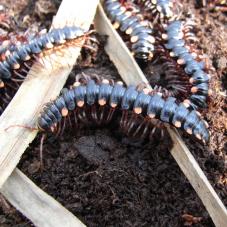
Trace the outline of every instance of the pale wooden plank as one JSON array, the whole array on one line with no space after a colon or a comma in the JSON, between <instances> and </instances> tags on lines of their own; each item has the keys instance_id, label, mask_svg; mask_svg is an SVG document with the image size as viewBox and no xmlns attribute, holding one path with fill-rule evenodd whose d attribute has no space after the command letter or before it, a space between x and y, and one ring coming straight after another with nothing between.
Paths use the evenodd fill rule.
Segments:
<instances>
[{"instance_id":1,"label":"pale wooden plank","mask_svg":"<svg viewBox=\"0 0 227 227\"><path fill-rule=\"evenodd\" d=\"M18 169L15 169L0 190L4 196L13 206L27 217L35 226L40 227L85 227L85 225L77 218L53 198L43 191L38 187L27 177Z\"/></svg>"},{"instance_id":2,"label":"pale wooden plank","mask_svg":"<svg viewBox=\"0 0 227 227\"><path fill-rule=\"evenodd\" d=\"M174 142L174 146L170 151L173 157L174 157L182 171L190 182L193 187L199 196L211 217L214 223L218 227L227 227L227 211L224 205L211 185L208 180L191 153L184 143L177 131L172 129L168 128L169 133L171 137Z\"/></svg>"},{"instance_id":3,"label":"pale wooden plank","mask_svg":"<svg viewBox=\"0 0 227 227\"><path fill-rule=\"evenodd\" d=\"M176 133L176 130L169 127L167 128L174 143L174 147L170 152L189 181L199 196L210 215L212 219L216 226L221 227L227 226L227 213L226 209L201 169L196 161L186 146L178 133ZM106 46L105 49L108 54L110 58L114 63L118 70L122 78L126 84L138 84L142 82L148 83L143 74L141 77L141 72L138 68L137 64L131 57L124 44L116 31L115 32L104 12L100 4L98 10L96 14L95 21L95 25L97 29L100 34L103 34L114 37L109 37L109 41ZM130 68L126 66L130 64Z\"/></svg>"},{"instance_id":4,"label":"pale wooden plank","mask_svg":"<svg viewBox=\"0 0 227 227\"><path fill-rule=\"evenodd\" d=\"M28 145L32 141L36 135L37 131L32 131L22 127L11 127L9 130L5 131L6 128L15 125L35 126L37 117L43 104L58 95L66 80L80 52L80 48L73 48L69 53L67 50L64 56L58 56L50 65L52 66L53 62L59 63L52 67L42 67L38 64L34 65L29 73L28 78L22 85L14 98L0 118L0 188L11 173L19 161L21 156ZM55 18L53 24L54 27L60 27L66 24L72 24L80 26L86 29L88 29L93 19L98 2L98 0L82 0L84 1L76 0L63 0L63 1ZM48 58L45 61L47 66ZM63 65L59 68L60 63Z\"/></svg>"}]
</instances>

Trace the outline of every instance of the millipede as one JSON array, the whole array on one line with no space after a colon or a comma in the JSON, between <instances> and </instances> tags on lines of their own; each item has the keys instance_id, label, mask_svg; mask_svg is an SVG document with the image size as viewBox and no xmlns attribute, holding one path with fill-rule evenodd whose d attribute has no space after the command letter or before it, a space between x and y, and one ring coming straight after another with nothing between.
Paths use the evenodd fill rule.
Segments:
<instances>
[{"instance_id":1,"label":"millipede","mask_svg":"<svg viewBox=\"0 0 227 227\"><path fill-rule=\"evenodd\" d=\"M169 55L172 57L177 58L177 63L183 66L185 72L189 77L189 81L192 86L190 91L192 94L185 102L188 106L195 109L199 108L203 108L207 107L207 97L210 93L209 86L210 75L206 73L206 65L204 61L202 61L198 55L190 50L190 45L187 45L185 40L189 39L190 40L194 40L194 36L192 33L188 33L189 29L191 26L190 22L188 25L181 21L177 20L170 23L165 29L166 33L162 34L162 38L168 42L163 46L170 51Z\"/></svg>"},{"instance_id":2,"label":"millipede","mask_svg":"<svg viewBox=\"0 0 227 227\"><path fill-rule=\"evenodd\" d=\"M161 19L165 19L170 20L174 15L173 9L176 4L176 2L172 0L135 0L133 1L139 5L142 5L146 11L150 11L152 15L159 15L157 16Z\"/></svg>"},{"instance_id":3,"label":"millipede","mask_svg":"<svg viewBox=\"0 0 227 227\"><path fill-rule=\"evenodd\" d=\"M184 71L177 63L174 59L170 57L167 51L161 46L158 47L160 48L156 48L156 55L158 55L158 60L156 64L154 65L149 65L143 70L149 82L154 88L155 89L163 94L163 97L173 96L177 98L177 102L182 102L186 99L188 99L192 85L189 83L188 76Z\"/></svg>"},{"instance_id":4,"label":"millipede","mask_svg":"<svg viewBox=\"0 0 227 227\"><path fill-rule=\"evenodd\" d=\"M129 36L130 36L130 42L132 43L131 48L132 52L137 60L147 61L152 59L153 55L155 39L152 35L153 31L151 25L146 21L141 21L140 17L136 14L130 11L122 4L116 0L106 0L104 3L104 7L109 18L113 24L114 29L119 29L119 31L124 33Z\"/></svg>"},{"instance_id":5,"label":"millipede","mask_svg":"<svg viewBox=\"0 0 227 227\"><path fill-rule=\"evenodd\" d=\"M64 89L59 97L45 105L38 119L37 123L39 130L56 132L63 118L70 117L77 126L82 122L91 122L100 125L109 123L118 116L121 119L116 122L123 122L120 126L127 125L127 132L133 131L136 134L151 137L152 128L154 128L161 122L170 124L177 128L182 129L189 134L194 136L205 143L209 140L208 125L195 110L188 110L182 103L177 105L175 97L162 98L161 95L150 92L146 89L140 90L133 86L124 87L122 82L118 82L114 83L105 79L104 80L90 79L85 81L76 81L71 89ZM142 118L142 123L138 123L136 118Z\"/></svg>"},{"instance_id":6,"label":"millipede","mask_svg":"<svg viewBox=\"0 0 227 227\"><path fill-rule=\"evenodd\" d=\"M20 69L22 63L26 62L32 59L35 59L45 54L45 51L54 49L60 46L65 45L67 41L74 41L79 38L84 37L86 33L81 28L73 26L67 26L65 27L51 30L50 32L41 35L29 41L25 44L16 47L14 51L8 55L4 61L0 62L0 79L9 79L12 77L12 73L19 69Z\"/></svg>"},{"instance_id":7,"label":"millipede","mask_svg":"<svg viewBox=\"0 0 227 227\"><path fill-rule=\"evenodd\" d=\"M10 102L16 91L24 80L31 66L34 61L39 61L40 63L44 63L39 59L42 57L48 56L50 53L60 51L58 50L62 48L66 48L71 45L83 45L79 43L86 37L86 35L90 32L86 32L82 29L78 27L74 26L65 26L67 27L53 29L49 32L28 40L24 37L20 36L16 37L16 41L20 42L21 44L9 42L12 40L3 40L1 48L2 48L1 54L0 69L0 86L1 94L0 99L1 107L0 114Z\"/></svg>"},{"instance_id":8,"label":"millipede","mask_svg":"<svg viewBox=\"0 0 227 227\"><path fill-rule=\"evenodd\" d=\"M26 36L18 34L10 33L9 34L0 36L0 62L2 62L6 60L7 56L15 50L17 46L27 42L27 40ZM1 115L3 111L11 100L18 88L19 88L20 84L19 82L10 80L0 79L0 115ZM1 79L1 74L0 77Z\"/></svg>"}]
</instances>

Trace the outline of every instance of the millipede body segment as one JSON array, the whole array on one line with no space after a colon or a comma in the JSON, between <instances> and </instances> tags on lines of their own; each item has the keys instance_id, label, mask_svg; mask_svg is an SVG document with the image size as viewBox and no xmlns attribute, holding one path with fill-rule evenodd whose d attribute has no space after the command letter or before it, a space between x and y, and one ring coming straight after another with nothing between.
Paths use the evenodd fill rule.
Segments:
<instances>
[{"instance_id":1,"label":"millipede body segment","mask_svg":"<svg viewBox=\"0 0 227 227\"><path fill-rule=\"evenodd\" d=\"M54 29L47 33L26 41L26 37L16 36L15 40L23 44L13 43L9 40L2 39L2 45L0 49L0 110L0 115L9 103L16 92L20 85L24 80L33 62L38 60L39 62L41 56L46 56L53 52L57 52L60 48L66 48L70 45L78 45L78 39L83 39L87 33L79 27L73 26L67 26L62 28Z\"/></svg>"},{"instance_id":2,"label":"millipede body segment","mask_svg":"<svg viewBox=\"0 0 227 227\"><path fill-rule=\"evenodd\" d=\"M170 23L166 28L166 34L163 34L163 37L166 41L165 48L171 51L170 54L171 57L177 58L177 63L184 66L184 71L189 77L189 81L192 86L191 91L192 95L187 98L189 99L185 101L190 107L195 109L200 108L204 108L207 106L206 101L207 101L207 97L210 93L209 88L209 83L210 77L205 71L205 62L201 61L197 58L197 54L190 52L190 48L186 45L186 41L184 39L184 31L185 27L184 22L178 20Z\"/></svg>"},{"instance_id":3,"label":"millipede body segment","mask_svg":"<svg viewBox=\"0 0 227 227\"><path fill-rule=\"evenodd\" d=\"M209 135L206 122L199 116L195 110L190 111L182 104L177 104L175 98L171 97L164 99L158 94L152 94L137 90L134 86L125 87L119 82L112 85L106 80L99 82L90 79L86 84L75 83L75 87L71 89L64 89L61 95L56 99L45 106L38 119L38 128L41 130L49 131L47 130L55 131L62 118L67 116L69 113L73 115L73 119L76 123L89 121L99 124L106 124L113 120L117 115L120 116L120 122L125 119L128 114L132 114L135 122L137 116L143 118L144 130L148 129L147 125L151 124L154 120L170 124L185 131L189 134L194 135L199 139L207 142L209 138ZM139 131L141 124L136 126L135 131ZM132 129L136 124L131 124Z\"/></svg>"},{"instance_id":4,"label":"millipede body segment","mask_svg":"<svg viewBox=\"0 0 227 227\"><path fill-rule=\"evenodd\" d=\"M62 45L68 41L71 41L84 36L86 34L85 33L81 28L73 26L71 27L65 26L67 27L56 29L54 29L47 33L33 39L22 45L15 47L15 50L7 56L5 60L0 62L0 79L4 80L5 79L10 79L12 76L13 71L20 69L22 63L28 61L35 56L39 57L43 52L43 51L55 48L57 46Z\"/></svg>"},{"instance_id":5,"label":"millipede body segment","mask_svg":"<svg viewBox=\"0 0 227 227\"><path fill-rule=\"evenodd\" d=\"M153 55L155 38L152 35L153 31L149 24L142 22L137 15L126 9L121 3L116 0L106 0L104 3L105 10L115 29L118 29L126 34L130 36L130 41L132 44L131 49L136 59L146 61L152 59Z\"/></svg>"}]
</instances>

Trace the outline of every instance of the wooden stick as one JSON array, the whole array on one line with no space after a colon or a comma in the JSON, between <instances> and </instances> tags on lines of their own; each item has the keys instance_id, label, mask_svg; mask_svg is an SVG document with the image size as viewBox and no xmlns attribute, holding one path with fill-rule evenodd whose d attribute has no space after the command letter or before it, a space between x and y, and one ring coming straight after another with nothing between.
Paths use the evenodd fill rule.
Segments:
<instances>
[{"instance_id":1,"label":"wooden stick","mask_svg":"<svg viewBox=\"0 0 227 227\"><path fill-rule=\"evenodd\" d=\"M203 203L210 215L213 221L217 227L222 227L227 226L227 213L226 209L206 177L196 161L186 146L178 133L174 130L169 127L167 128L174 143L174 147L170 152L189 181L201 199ZM145 80L140 70L138 70L138 66L135 61L131 56L128 51L124 51L127 49L118 34L113 28L111 24L105 14L100 4L98 10L96 14L95 21L95 25L97 30L100 34L104 34L109 36L109 41L106 46L105 49L111 59L117 68L123 80L128 84L132 84L136 85L142 82L148 83L145 77ZM127 67L128 64L131 67Z\"/></svg>"},{"instance_id":2,"label":"wooden stick","mask_svg":"<svg viewBox=\"0 0 227 227\"><path fill-rule=\"evenodd\" d=\"M21 86L17 93L0 118L0 188L16 166L19 161L21 156L27 147L29 143L33 140L36 135L37 131L30 130L24 126L35 127L38 114L43 104L54 98L58 95L75 63L80 52L80 48L75 48L75 47L61 56L55 56L54 63L56 63L56 68L51 64L52 68L45 67L41 67L40 64L35 64L32 68L25 82ZM63 0L63 1L55 18L53 24L54 27L60 27L64 24L72 24L80 26L85 29L89 28L94 16L98 2L98 0ZM59 64L64 66L59 69ZM45 59L45 64L49 60ZM64 62L68 63L63 65ZM53 62L51 58L51 63Z\"/></svg>"},{"instance_id":3,"label":"wooden stick","mask_svg":"<svg viewBox=\"0 0 227 227\"><path fill-rule=\"evenodd\" d=\"M77 218L53 198L43 191L38 187L27 177L18 169L15 169L8 179L2 187L0 191L9 202L18 210L22 213L29 219L30 219L35 226L42 227L85 227L85 225Z\"/></svg>"},{"instance_id":4,"label":"wooden stick","mask_svg":"<svg viewBox=\"0 0 227 227\"><path fill-rule=\"evenodd\" d=\"M190 182L193 187L202 201L207 210L211 217L214 223L218 227L223 227L227 226L227 211L224 205L218 196L209 182L207 178L201 169L191 153L184 143L179 134L174 128L174 130L168 127L169 134L174 142L174 146L170 151L172 155L175 159L182 171Z\"/></svg>"}]
</instances>

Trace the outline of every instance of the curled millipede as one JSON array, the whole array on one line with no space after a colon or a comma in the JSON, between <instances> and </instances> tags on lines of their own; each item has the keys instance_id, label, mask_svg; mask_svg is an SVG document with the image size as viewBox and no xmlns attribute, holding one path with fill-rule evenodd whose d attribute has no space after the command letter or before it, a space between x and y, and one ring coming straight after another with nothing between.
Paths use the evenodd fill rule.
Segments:
<instances>
[{"instance_id":1,"label":"curled millipede","mask_svg":"<svg viewBox=\"0 0 227 227\"><path fill-rule=\"evenodd\" d=\"M189 134L193 135L204 142L209 141L209 133L207 129L208 125L198 114L195 110L190 111L182 104L176 104L176 99L172 97L164 99L158 94L153 94L138 90L134 86L124 87L122 81L111 85L108 80L102 80L101 82L93 80L89 80L85 83L76 82L73 88L69 89L63 89L62 94L53 101L45 105L38 119L38 128L42 131L57 131L58 127L61 122L63 117L69 116L77 126L82 122L90 121L91 122L100 125L109 123L118 116L120 119L119 121L122 127L127 126L126 132L134 131L134 135L150 136L156 124L161 122L170 124L185 131ZM142 123L138 124L137 118L142 118Z\"/></svg>"},{"instance_id":2,"label":"curled millipede","mask_svg":"<svg viewBox=\"0 0 227 227\"><path fill-rule=\"evenodd\" d=\"M151 64L147 66L144 70L144 72L148 80L152 87L156 90L158 89L158 92L162 93L163 97L173 96L173 97L177 98L177 102L182 102L186 99L187 99L191 89L192 85L189 83L188 76L184 71L176 62L173 58L171 58L165 49L163 49L160 45L158 52L158 58L159 58L156 64L154 65Z\"/></svg>"},{"instance_id":3,"label":"curled millipede","mask_svg":"<svg viewBox=\"0 0 227 227\"><path fill-rule=\"evenodd\" d=\"M14 51L7 56L5 60L0 62L0 79L4 80L5 79L11 79L13 73L20 69L22 64L30 60L31 59L35 59L40 56L44 54L45 56L45 51L56 48L57 47L63 45L68 41L74 41L79 38L84 37L85 33L81 28L73 26L71 27L66 26L65 28L54 29L49 32L31 40L28 43L15 47ZM22 76L16 74L20 77Z\"/></svg>"},{"instance_id":4,"label":"curled millipede","mask_svg":"<svg viewBox=\"0 0 227 227\"><path fill-rule=\"evenodd\" d=\"M181 21L172 21L166 28L166 33L161 36L168 42L164 45L166 49L170 50L170 56L177 58L177 63L180 65L184 65L184 70L186 74L190 77L189 80L190 84L192 84L191 91L192 94L185 102L188 106L195 109L199 108L203 108L207 107L207 96L210 94L209 85L210 76L206 72L206 67L205 62L201 61L201 60L195 52L191 52L189 47L184 39L194 40L193 34L187 32L191 25L186 25Z\"/></svg>"},{"instance_id":5,"label":"curled millipede","mask_svg":"<svg viewBox=\"0 0 227 227\"><path fill-rule=\"evenodd\" d=\"M128 10L120 3L116 0L106 0L104 3L105 10L115 29L119 29L120 32L124 32L126 34L130 36L130 42L132 43L131 48L132 52L137 60L147 61L148 60L152 59L153 55L155 38L152 35L153 31L149 24L148 25L145 21L141 21L139 17L135 14Z\"/></svg>"},{"instance_id":6,"label":"curled millipede","mask_svg":"<svg viewBox=\"0 0 227 227\"><path fill-rule=\"evenodd\" d=\"M179 97L178 99L185 102L188 107L193 109L202 108L206 107L207 96L209 92L208 84L209 78L208 73L207 75L203 69L203 63L202 61L198 63L197 58L193 61L195 53L190 53L188 49L184 45L184 49L188 53L183 53L179 56L184 58L182 59L178 59L177 63L182 64L184 59L186 64L185 69L183 70L176 64L171 59L174 55L174 51L178 51L185 43L183 37L188 39L191 43L195 41L195 36L191 33L189 31L191 27L190 23L185 24L180 21L175 21L170 23L168 27L166 28L167 34L163 34L163 38L165 38L169 41L164 45L161 44L161 52L158 50L160 49L159 45L157 46L158 40L154 49L153 43L152 45L152 58L155 53L154 60L157 56L160 60L161 58L161 63L165 65L166 75L166 79L167 89L162 89L166 96L172 96ZM127 34L127 28L131 30L129 32L133 31L133 27L129 28L130 23L137 25L138 19L129 12L126 9L123 5L116 0L106 0L105 3L105 7L108 15L112 22L115 28L119 28ZM162 4L167 7L169 1L158 1L155 3L155 1L151 4ZM141 58L141 54L139 57L135 55L135 58L142 60L146 59L148 57L142 53L144 57ZM143 40L139 40L133 45L142 44L146 44ZM170 52L170 56L166 57L162 52L168 52L172 49L174 50ZM141 48L147 53L150 51L143 47ZM197 70L198 66L201 66L201 70ZM189 80L187 75L191 78ZM135 17L135 23L133 20ZM190 97L188 93L191 93ZM139 29L141 26L139 24ZM192 57L189 59L190 55ZM141 61L138 63L142 63Z\"/></svg>"}]
</instances>

